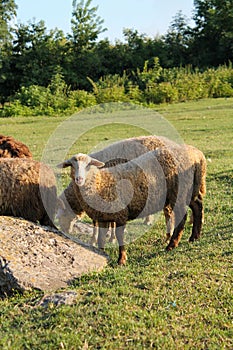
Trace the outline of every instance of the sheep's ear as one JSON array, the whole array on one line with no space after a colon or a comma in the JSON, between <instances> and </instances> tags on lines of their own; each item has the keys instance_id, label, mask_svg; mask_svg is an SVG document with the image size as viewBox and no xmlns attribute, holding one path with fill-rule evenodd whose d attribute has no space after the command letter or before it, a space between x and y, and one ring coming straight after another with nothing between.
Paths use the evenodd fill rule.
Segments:
<instances>
[{"instance_id":1,"label":"sheep's ear","mask_svg":"<svg viewBox=\"0 0 233 350\"><path fill-rule=\"evenodd\" d=\"M71 164L70 160L67 160L57 165L57 168L61 168L59 169L65 168L73 165Z\"/></svg>"},{"instance_id":2,"label":"sheep's ear","mask_svg":"<svg viewBox=\"0 0 233 350\"><path fill-rule=\"evenodd\" d=\"M99 168L103 167L105 164L106 163L101 162L98 160L94 158L91 158L91 160L89 164L92 165L93 165Z\"/></svg>"}]
</instances>

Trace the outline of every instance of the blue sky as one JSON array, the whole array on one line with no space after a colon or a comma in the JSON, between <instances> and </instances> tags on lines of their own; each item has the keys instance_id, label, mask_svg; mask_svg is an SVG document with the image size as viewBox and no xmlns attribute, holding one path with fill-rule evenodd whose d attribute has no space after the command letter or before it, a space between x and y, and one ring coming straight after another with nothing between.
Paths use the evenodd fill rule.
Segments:
<instances>
[{"instance_id":1,"label":"blue sky","mask_svg":"<svg viewBox=\"0 0 233 350\"><path fill-rule=\"evenodd\" d=\"M98 14L104 21L104 25L108 30L99 38L107 37L113 42L117 39L122 40L122 34L123 28L128 28L137 29L140 33L144 33L151 37L166 33L168 28L176 13L180 10L189 18L192 16L193 4L193 0L142 0L93 0L92 3L93 6L99 5ZM72 0L41 0L37 1L27 0L14 0L18 6L18 20L23 23L26 23L34 18L38 21L44 19L47 29L53 29L56 27L63 30L65 34L70 33L70 23L72 11Z\"/></svg>"}]
</instances>

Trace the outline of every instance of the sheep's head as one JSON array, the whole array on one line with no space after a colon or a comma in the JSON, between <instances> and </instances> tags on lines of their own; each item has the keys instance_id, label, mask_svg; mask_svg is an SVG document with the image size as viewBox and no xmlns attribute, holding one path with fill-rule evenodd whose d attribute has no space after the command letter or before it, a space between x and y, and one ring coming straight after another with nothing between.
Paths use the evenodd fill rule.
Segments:
<instances>
[{"instance_id":1,"label":"sheep's head","mask_svg":"<svg viewBox=\"0 0 233 350\"><path fill-rule=\"evenodd\" d=\"M59 168L62 168L71 167L71 176L77 185L81 187L85 184L86 178L91 166L95 166L99 168L104 166L104 163L99 161L96 159L89 156L85 154L80 153L75 155L69 159L58 165Z\"/></svg>"}]
</instances>

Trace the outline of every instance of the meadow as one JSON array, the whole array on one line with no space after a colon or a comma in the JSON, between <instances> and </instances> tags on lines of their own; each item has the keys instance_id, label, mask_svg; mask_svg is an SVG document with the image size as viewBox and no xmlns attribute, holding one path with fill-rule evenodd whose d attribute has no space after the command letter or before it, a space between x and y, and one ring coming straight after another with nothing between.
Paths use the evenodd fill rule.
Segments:
<instances>
[{"instance_id":1,"label":"meadow","mask_svg":"<svg viewBox=\"0 0 233 350\"><path fill-rule=\"evenodd\" d=\"M95 272L76 279L71 287L79 294L75 305L56 307L52 304L46 309L35 305L42 295L38 290L0 300L0 348L4 350L46 349L74 349L166 349L170 350L197 349L233 349L233 209L233 98L221 98L158 106L156 110L174 126L185 142L194 145L204 152L208 162L207 193L204 201L205 211L205 221L201 239L194 243L188 243L191 228L188 222L178 249L166 253L164 240L165 230L164 220L162 216L134 242L128 245L128 261L125 267L117 267L117 248L109 246L106 250L110 257L109 265L100 273ZM35 158L39 160L50 134L66 117L37 116L0 118L1 133L11 135L27 144L32 151ZM112 131L108 125L108 130L101 127L80 139L78 147L84 153L88 148L104 141ZM120 125L114 127L115 138L124 138L139 134L140 130L125 128Z\"/></svg>"}]
</instances>

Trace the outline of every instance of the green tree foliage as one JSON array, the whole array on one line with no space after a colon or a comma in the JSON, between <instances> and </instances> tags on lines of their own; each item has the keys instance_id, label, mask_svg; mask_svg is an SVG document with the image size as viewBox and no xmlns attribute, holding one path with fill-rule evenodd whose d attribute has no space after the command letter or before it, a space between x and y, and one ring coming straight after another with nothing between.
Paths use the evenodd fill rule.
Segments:
<instances>
[{"instance_id":1,"label":"green tree foliage","mask_svg":"<svg viewBox=\"0 0 233 350\"><path fill-rule=\"evenodd\" d=\"M62 65L66 49L66 40L62 31L58 30L47 32L45 24L42 20L37 23L30 21L28 25L22 24L18 25L14 30L14 39L12 42L12 48L4 57L2 61L0 87L1 102L3 103L7 98L8 96L12 95L22 86L38 85L45 86L49 84L57 66Z\"/></svg>"},{"instance_id":2,"label":"green tree foliage","mask_svg":"<svg viewBox=\"0 0 233 350\"><path fill-rule=\"evenodd\" d=\"M17 7L14 0L0 0L0 48L1 52L4 46L5 45L10 42L12 38L11 31L11 27L12 23L11 23L14 19L16 15L16 11Z\"/></svg>"},{"instance_id":3,"label":"green tree foliage","mask_svg":"<svg viewBox=\"0 0 233 350\"><path fill-rule=\"evenodd\" d=\"M216 66L233 60L233 0L194 0L195 9L194 18L196 25L193 32L194 38L194 42L193 51L196 65L207 66Z\"/></svg>"},{"instance_id":4,"label":"green tree foliage","mask_svg":"<svg viewBox=\"0 0 233 350\"><path fill-rule=\"evenodd\" d=\"M92 0L82 1L73 0L72 4L73 8L71 23L72 35L68 36L69 44L68 42L69 52L69 56L65 64L65 76L67 80L67 83L71 85L73 89L88 89L90 86L86 77L91 76L96 80L96 63L98 60L94 50L99 34L106 30L103 26L103 21L97 14L98 6L92 7Z\"/></svg>"},{"instance_id":5,"label":"green tree foliage","mask_svg":"<svg viewBox=\"0 0 233 350\"><path fill-rule=\"evenodd\" d=\"M98 6L91 7L92 0L87 0L86 2L83 0L80 1L74 0L72 4L73 8L71 23L72 25L72 34L71 39L74 45L75 50L78 52L92 48L96 41L99 35L106 30L103 26L104 20L100 18L97 14Z\"/></svg>"},{"instance_id":6,"label":"green tree foliage","mask_svg":"<svg viewBox=\"0 0 233 350\"><path fill-rule=\"evenodd\" d=\"M165 46L167 54L167 66L172 67L182 65L188 64L189 53L189 49L191 40L191 28L187 25L188 19L183 15L182 11L179 11L174 18L169 28L167 33L164 38Z\"/></svg>"}]
</instances>

